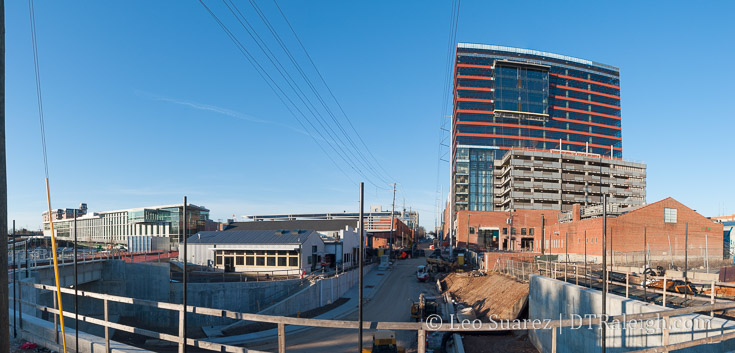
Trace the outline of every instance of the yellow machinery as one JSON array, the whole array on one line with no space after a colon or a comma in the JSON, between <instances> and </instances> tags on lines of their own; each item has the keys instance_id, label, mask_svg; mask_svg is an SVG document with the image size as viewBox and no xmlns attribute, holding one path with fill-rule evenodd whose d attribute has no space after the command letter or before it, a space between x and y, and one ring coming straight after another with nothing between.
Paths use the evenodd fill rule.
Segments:
<instances>
[{"instance_id":1,"label":"yellow machinery","mask_svg":"<svg viewBox=\"0 0 735 353\"><path fill-rule=\"evenodd\" d=\"M417 321L417 322L422 321L429 316L438 312L438 304L433 300L427 300L424 294L422 292L419 297L419 301L412 304L410 314L411 318Z\"/></svg>"},{"instance_id":2,"label":"yellow machinery","mask_svg":"<svg viewBox=\"0 0 735 353\"><path fill-rule=\"evenodd\" d=\"M398 346L397 343L395 332L387 330L378 330L373 333L373 343L372 349L363 348L363 353L405 353L405 348Z\"/></svg>"}]
</instances>

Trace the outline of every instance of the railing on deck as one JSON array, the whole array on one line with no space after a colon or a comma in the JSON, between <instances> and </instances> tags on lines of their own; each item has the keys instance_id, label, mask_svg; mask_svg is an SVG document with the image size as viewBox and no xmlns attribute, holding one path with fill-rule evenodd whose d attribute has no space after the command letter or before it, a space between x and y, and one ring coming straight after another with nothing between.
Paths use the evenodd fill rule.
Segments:
<instances>
[{"instance_id":1,"label":"railing on deck","mask_svg":"<svg viewBox=\"0 0 735 353\"><path fill-rule=\"evenodd\" d=\"M355 321L310 319L263 315L200 307L161 302L83 291L79 291L78 296L103 300L104 318L100 319L83 315L78 315L79 320L104 327L105 335L106 351L110 353L110 341L109 328L137 334L179 344L179 352L183 351L184 344L208 350L223 352L243 352L260 353L260 351L190 338L183 342L183 322L184 312L232 319L273 323L277 324L279 353L285 352L286 348L285 325L291 325L340 329L359 329L359 323ZM492 323L483 323L479 326L470 327L447 323L433 325L427 322L422 323L404 322L363 322L363 329L383 329L417 331L417 353L425 353L426 331L462 332L467 331L494 331L552 329L552 352L556 352L556 335L559 327L599 325L603 322L622 322L636 320L662 319L666 322L672 316L703 312L711 312L735 308L735 303L728 303L715 303L694 307L635 314L612 316L605 321L600 318L586 318L582 320L555 320L541 328L529 321L523 321L519 326L501 327ZM139 328L133 326L109 322L108 302L116 302L175 311L179 312L180 327L178 336ZM636 352L661 352L717 342L735 338L735 333L723 334L676 344L669 344L668 325L662 325L663 346L644 349ZM502 270L526 279L533 271L526 272L526 265L517 266L511 265ZM20 305L24 304L54 315L54 323L59 312L57 309L18 300ZM40 290L55 291L55 286L29 283L21 283ZM60 288L63 293L74 295L74 289ZM548 268L541 270L538 266L536 271L556 271L557 269ZM74 313L63 311L66 317L74 317ZM58 343L59 336L57 324L56 339Z\"/></svg>"}]
</instances>

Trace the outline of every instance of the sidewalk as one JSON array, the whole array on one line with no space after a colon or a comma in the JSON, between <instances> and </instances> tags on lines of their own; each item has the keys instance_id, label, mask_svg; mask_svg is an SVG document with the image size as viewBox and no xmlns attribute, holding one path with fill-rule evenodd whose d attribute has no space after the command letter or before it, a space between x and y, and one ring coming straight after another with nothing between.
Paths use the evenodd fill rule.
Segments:
<instances>
[{"instance_id":1,"label":"sidewalk","mask_svg":"<svg viewBox=\"0 0 735 353\"><path fill-rule=\"evenodd\" d=\"M347 291L343 297L349 299L347 302L334 309L313 318L327 320L341 319L357 311L358 307L359 286L355 285ZM212 338L207 340L216 343L231 344L242 344L276 339L278 334L277 329L271 329L263 331L233 336ZM363 292L363 296L366 302L372 299L375 294L379 290L383 283L390 274L390 268L387 270L380 270L376 267L363 277L364 287ZM304 326L289 325L285 327L285 334L292 334L311 329L314 327Z\"/></svg>"}]
</instances>

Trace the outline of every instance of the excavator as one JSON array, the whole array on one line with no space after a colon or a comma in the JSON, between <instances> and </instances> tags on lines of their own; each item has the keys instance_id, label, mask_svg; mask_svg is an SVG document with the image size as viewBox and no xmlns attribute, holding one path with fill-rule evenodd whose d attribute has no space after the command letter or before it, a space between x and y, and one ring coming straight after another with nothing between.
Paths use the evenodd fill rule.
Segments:
<instances>
[{"instance_id":1,"label":"excavator","mask_svg":"<svg viewBox=\"0 0 735 353\"><path fill-rule=\"evenodd\" d=\"M372 347L371 349L363 348L362 353L405 353L405 348L397 345L397 342L395 332L387 330L378 330L373 333Z\"/></svg>"},{"instance_id":2,"label":"excavator","mask_svg":"<svg viewBox=\"0 0 735 353\"><path fill-rule=\"evenodd\" d=\"M424 294L422 292L419 297L419 301L412 304L410 314L411 318L416 320L418 322L423 321L429 316L438 312L438 304L433 300L427 300Z\"/></svg>"}]
</instances>

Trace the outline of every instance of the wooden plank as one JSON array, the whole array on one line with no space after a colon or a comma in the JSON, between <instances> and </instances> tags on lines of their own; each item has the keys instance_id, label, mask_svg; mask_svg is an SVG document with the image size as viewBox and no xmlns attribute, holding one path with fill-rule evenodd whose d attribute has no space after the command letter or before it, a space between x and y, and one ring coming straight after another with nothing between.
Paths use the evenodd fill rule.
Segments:
<instances>
[{"instance_id":1,"label":"wooden plank","mask_svg":"<svg viewBox=\"0 0 735 353\"><path fill-rule=\"evenodd\" d=\"M110 339L109 328L106 324L104 327L105 345L105 349L106 353L110 353L111 349L110 344ZM104 298L103 302L104 320L105 323L109 323L109 313L108 300Z\"/></svg>"},{"instance_id":2,"label":"wooden plank","mask_svg":"<svg viewBox=\"0 0 735 353\"><path fill-rule=\"evenodd\" d=\"M418 339L417 346L417 353L425 353L426 351L426 332L423 330L418 330L417 341Z\"/></svg>"},{"instance_id":3,"label":"wooden plank","mask_svg":"<svg viewBox=\"0 0 735 353\"><path fill-rule=\"evenodd\" d=\"M278 349L279 353L284 353L286 352L285 333L285 324L281 323L278 323Z\"/></svg>"}]
</instances>

